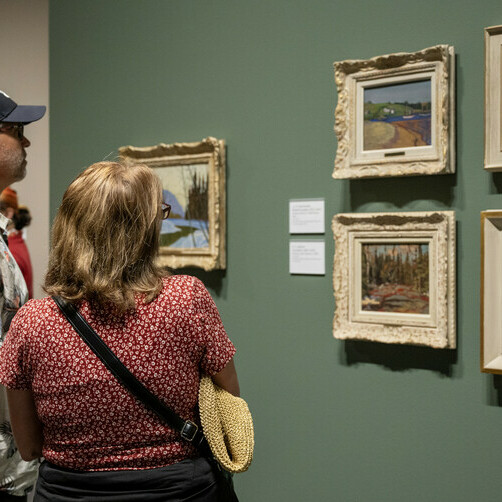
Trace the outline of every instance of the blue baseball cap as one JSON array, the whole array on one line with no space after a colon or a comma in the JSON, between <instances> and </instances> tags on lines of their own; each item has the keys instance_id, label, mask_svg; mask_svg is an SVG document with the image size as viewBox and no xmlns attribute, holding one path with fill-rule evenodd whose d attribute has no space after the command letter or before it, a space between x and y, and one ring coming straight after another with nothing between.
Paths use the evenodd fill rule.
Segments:
<instances>
[{"instance_id":1,"label":"blue baseball cap","mask_svg":"<svg viewBox=\"0 0 502 502\"><path fill-rule=\"evenodd\" d=\"M41 119L44 115L46 110L46 106L19 105L10 98L7 94L0 90L0 122L11 122L27 124Z\"/></svg>"}]
</instances>

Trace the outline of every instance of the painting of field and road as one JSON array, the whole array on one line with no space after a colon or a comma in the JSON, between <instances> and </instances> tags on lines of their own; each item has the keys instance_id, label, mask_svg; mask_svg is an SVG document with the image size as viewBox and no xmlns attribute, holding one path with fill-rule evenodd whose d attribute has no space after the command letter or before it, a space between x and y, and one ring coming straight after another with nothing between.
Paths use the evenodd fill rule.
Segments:
<instances>
[{"instance_id":1,"label":"painting of field and road","mask_svg":"<svg viewBox=\"0 0 502 502\"><path fill-rule=\"evenodd\" d=\"M208 197L208 164L189 164L160 167L156 167L155 171L162 183L164 201L172 206L170 217L162 222L160 241L161 247L182 248L207 248L209 244Z\"/></svg>"},{"instance_id":2,"label":"painting of field and road","mask_svg":"<svg viewBox=\"0 0 502 502\"><path fill-rule=\"evenodd\" d=\"M364 150L372 150L417 147L431 145L431 79L402 83L364 89L364 135L363 146Z\"/></svg>"},{"instance_id":3,"label":"painting of field and road","mask_svg":"<svg viewBox=\"0 0 502 502\"><path fill-rule=\"evenodd\" d=\"M362 260L361 264L362 290L361 307L363 311L421 314L429 314L429 245L425 243L364 243L362 247Z\"/></svg>"}]
</instances>

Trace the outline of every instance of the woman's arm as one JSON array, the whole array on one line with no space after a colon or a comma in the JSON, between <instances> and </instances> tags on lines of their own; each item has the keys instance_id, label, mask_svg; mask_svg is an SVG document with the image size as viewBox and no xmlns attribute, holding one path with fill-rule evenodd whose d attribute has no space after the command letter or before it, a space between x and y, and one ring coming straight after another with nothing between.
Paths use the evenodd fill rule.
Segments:
<instances>
[{"instance_id":1,"label":"woman's arm","mask_svg":"<svg viewBox=\"0 0 502 502\"><path fill-rule=\"evenodd\" d=\"M223 370L213 376L212 379L215 384L234 395L235 396L240 397L240 391L238 379L233 359L231 359L224 368Z\"/></svg>"},{"instance_id":2,"label":"woman's arm","mask_svg":"<svg viewBox=\"0 0 502 502\"><path fill-rule=\"evenodd\" d=\"M32 392L28 390L15 390L7 389L7 395L12 428L15 440L21 456L23 460L28 461L36 459L42 456L42 447L43 441L42 424L38 418Z\"/></svg>"}]
</instances>

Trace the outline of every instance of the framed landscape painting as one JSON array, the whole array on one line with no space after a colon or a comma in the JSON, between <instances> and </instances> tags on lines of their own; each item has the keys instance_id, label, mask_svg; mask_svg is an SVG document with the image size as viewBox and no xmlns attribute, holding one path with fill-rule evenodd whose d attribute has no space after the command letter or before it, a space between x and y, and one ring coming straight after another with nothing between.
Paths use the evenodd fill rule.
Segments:
<instances>
[{"instance_id":1,"label":"framed landscape painting","mask_svg":"<svg viewBox=\"0 0 502 502\"><path fill-rule=\"evenodd\" d=\"M362 88L363 108L364 117L362 134L363 142L362 151L402 149L431 146L432 142L431 125L432 103L432 80L428 78L423 80L412 81L406 80L388 85Z\"/></svg>"},{"instance_id":2,"label":"framed landscape painting","mask_svg":"<svg viewBox=\"0 0 502 502\"><path fill-rule=\"evenodd\" d=\"M501 125L502 119L502 26L496 26L485 28L485 157L484 168L490 171L502 171L502 129Z\"/></svg>"},{"instance_id":3,"label":"framed landscape painting","mask_svg":"<svg viewBox=\"0 0 502 502\"><path fill-rule=\"evenodd\" d=\"M455 169L454 146L454 48L447 45L440 45L412 53L400 53L377 57L369 60L349 60L334 63L336 84L338 89L338 102L335 113L335 130L338 142L333 178L359 178L453 173Z\"/></svg>"},{"instance_id":4,"label":"framed landscape painting","mask_svg":"<svg viewBox=\"0 0 502 502\"><path fill-rule=\"evenodd\" d=\"M161 144L151 147L140 147L126 146L119 149L120 156L128 163L141 163L150 166L159 178L162 185L164 202L171 205L171 216L162 222L160 238L160 259L162 265L173 269L194 266L207 270L224 269L226 265L225 240L225 141L209 137L200 142L188 143Z\"/></svg>"},{"instance_id":5,"label":"framed landscape painting","mask_svg":"<svg viewBox=\"0 0 502 502\"><path fill-rule=\"evenodd\" d=\"M454 213L450 211L437 212L379 213L360 213L338 214L333 219L333 229L335 241L334 278L335 303L334 336L341 339L358 339L401 344L424 345L436 348L455 348L455 226Z\"/></svg>"}]
</instances>

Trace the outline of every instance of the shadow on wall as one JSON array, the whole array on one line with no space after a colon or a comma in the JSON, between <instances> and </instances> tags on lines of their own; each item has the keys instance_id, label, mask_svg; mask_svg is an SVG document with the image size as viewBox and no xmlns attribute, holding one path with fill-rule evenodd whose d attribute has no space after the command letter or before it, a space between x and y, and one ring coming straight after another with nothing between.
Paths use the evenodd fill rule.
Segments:
<instances>
[{"instance_id":1,"label":"shadow on wall","mask_svg":"<svg viewBox=\"0 0 502 502\"><path fill-rule=\"evenodd\" d=\"M502 375L492 375L493 378L491 386L488 386L488 396L487 403L491 406L502 407ZM483 375L488 376L487 373Z\"/></svg>"},{"instance_id":2,"label":"shadow on wall","mask_svg":"<svg viewBox=\"0 0 502 502\"><path fill-rule=\"evenodd\" d=\"M495 193L499 194L502 193L502 172L493 172L492 175L491 179L492 179L493 186L490 190L490 193Z\"/></svg>"},{"instance_id":3,"label":"shadow on wall","mask_svg":"<svg viewBox=\"0 0 502 502\"><path fill-rule=\"evenodd\" d=\"M340 350L340 362L346 366L350 366L365 363L379 364L394 371L403 371L411 369L424 369L437 372L446 377L451 377L453 373L453 367L457 361L457 350L441 349L435 349L428 347L424 347L405 345L388 344L376 342L345 340L343 346Z\"/></svg>"},{"instance_id":4,"label":"shadow on wall","mask_svg":"<svg viewBox=\"0 0 502 502\"><path fill-rule=\"evenodd\" d=\"M450 175L400 177L353 180L350 181L350 210L355 211L366 204L380 202L387 202L392 204L399 208L406 206L416 200L434 200L439 202L446 208L451 208L453 204L454 192L457 181L457 173Z\"/></svg>"}]
</instances>

